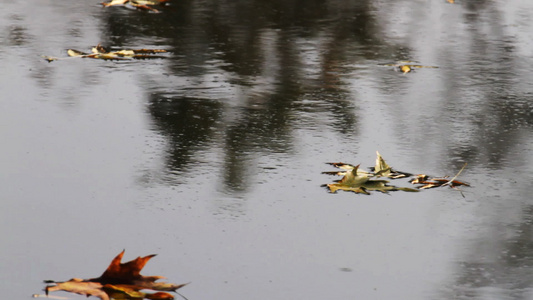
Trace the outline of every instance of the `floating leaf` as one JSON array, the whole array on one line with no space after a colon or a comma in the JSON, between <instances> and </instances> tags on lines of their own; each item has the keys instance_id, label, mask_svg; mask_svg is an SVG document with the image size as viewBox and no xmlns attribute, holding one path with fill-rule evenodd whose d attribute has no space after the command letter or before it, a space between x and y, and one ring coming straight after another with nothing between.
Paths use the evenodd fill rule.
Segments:
<instances>
[{"instance_id":1,"label":"floating leaf","mask_svg":"<svg viewBox=\"0 0 533 300\"><path fill-rule=\"evenodd\" d=\"M105 3L107 2L103 2L102 5L105 7L113 6L118 5L123 5L130 1L128 0L112 0L112 1Z\"/></svg>"},{"instance_id":2,"label":"floating leaf","mask_svg":"<svg viewBox=\"0 0 533 300\"><path fill-rule=\"evenodd\" d=\"M187 284L175 284L155 281L165 278L162 276L144 276L139 273L146 264L154 255L150 255L143 257L139 257L131 261L124 263L120 263L125 252L123 251L114 258L108 267L99 278L85 279L74 278L64 282L46 281L53 284L45 287L46 295L50 292L57 291L64 291L89 296L94 296L103 300L116 299L146 299L162 300L173 299L172 295L165 292L170 291L175 291ZM141 290L151 290L158 291L155 293L141 292Z\"/></svg>"},{"instance_id":3,"label":"floating leaf","mask_svg":"<svg viewBox=\"0 0 533 300\"><path fill-rule=\"evenodd\" d=\"M75 50L73 49L69 49L68 48L67 53L70 57L83 57L89 55L89 54L81 52L82 51Z\"/></svg>"},{"instance_id":4,"label":"floating leaf","mask_svg":"<svg viewBox=\"0 0 533 300\"><path fill-rule=\"evenodd\" d=\"M86 53L78 50L72 49L68 49L67 53L70 58L90 58L94 59L115 60L147 59L164 58L164 56L152 55L158 53L166 53L169 51L162 49L122 49L115 51L109 51L105 48L99 44L91 48L91 53ZM42 57L49 62L61 59L47 56Z\"/></svg>"},{"instance_id":5,"label":"floating leaf","mask_svg":"<svg viewBox=\"0 0 533 300\"><path fill-rule=\"evenodd\" d=\"M51 62L57 60L58 60L58 58L49 56L45 56L43 55L42 57L49 62Z\"/></svg>"},{"instance_id":6,"label":"floating leaf","mask_svg":"<svg viewBox=\"0 0 533 300\"><path fill-rule=\"evenodd\" d=\"M388 185L389 181L385 180L368 180L363 186L364 189L368 191L378 191L384 193L386 193L390 191L399 191L414 192L418 192L418 190L416 189L411 188L403 187Z\"/></svg>"},{"instance_id":7,"label":"floating leaf","mask_svg":"<svg viewBox=\"0 0 533 300\"><path fill-rule=\"evenodd\" d=\"M338 189L342 190L351 191L356 193L369 194L362 186L370 179L367 175L358 175L357 172L359 165L356 165L351 171L347 171L343 178L337 183L327 184L327 186L332 193L335 193Z\"/></svg>"},{"instance_id":8,"label":"floating leaf","mask_svg":"<svg viewBox=\"0 0 533 300\"><path fill-rule=\"evenodd\" d=\"M419 174L409 181L413 184L422 184L417 189L426 189L444 186L449 186L452 188L456 188L459 186L470 186L469 184L461 181L455 180L458 176L464 169L466 166L466 162L461 169L453 178L449 179L446 177L431 177L427 175L423 174Z\"/></svg>"},{"instance_id":9,"label":"floating leaf","mask_svg":"<svg viewBox=\"0 0 533 300\"><path fill-rule=\"evenodd\" d=\"M399 187L388 185L389 181L385 180L371 180L367 172L361 173L358 172L359 164L350 171L346 171L346 173L342 179L336 183L327 184L326 186L329 188L330 192L334 193L339 190L351 191L351 192L370 195L369 191L377 191L387 193L390 191L400 191L398 190L413 192L419 191L415 189Z\"/></svg>"},{"instance_id":10,"label":"floating leaf","mask_svg":"<svg viewBox=\"0 0 533 300\"><path fill-rule=\"evenodd\" d=\"M375 167L373 168L374 176L381 177L386 177L394 179L408 177L412 176L412 174L395 170L390 167L385 161L378 151L376 151L377 155Z\"/></svg>"},{"instance_id":11,"label":"floating leaf","mask_svg":"<svg viewBox=\"0 0 533 300\"><path fill-rule=\"evenodd\" d=\"M410 72L414 70L412 69L419 68L439 68L436 66L428 66L417 64L417 62L413 61L399 61L395 63L385 64L381 65L384 66L390 66L395 67L396 70L400 71L405 74Z\"/></svg>"},{"instance_id":12,"label":"floating leaf","mask_svg":"<svg viewBox=\"0 0 533 300\"><path fill-rule=\"evenodd\" d=\"M109 2L104 2L101 4L105 7L115 6L122 5L130 5L138 9L151 11L154 12L158 13L160 11L150 6L162 5L169 1L170 0L113 0Z\"/></svg>"},{"instance_id":13,"label":"floating leaf","mask_svg":"<svg viewBox=\"0 0 533 300\"><path fill-rule=\"evenodd\" d=\"M358 175L363 175L372 176L373 174L359 169L358 166L354 166L350 164L339 162L337 163L326 163L328 164L343 170L346 170L344 171L330 171L322 172L322 174L335 175L339 175L343 176L347 174L347 172L351 172L353 169L357 168L356 171Z\"/></svg>"},{"instance_id":14,"label":"floating leaf","mask_svg":"<svg viewBox=\"0 0 533 300\"><path fill-rule=\"evenodd\" d=\"M375 174L379 177L379 176L388 177L391 173L391 167L387 164L378 151L376 151L377 155L376 162L374 169Z\"/></svg>"},{"instance_id":15,"label":"floating leaf","mask_svg":"<svg viewBox=\"0 0 533 300\"><path fill-rule=\"evenodd\" d=\"M102 284L98 282L92 282L77 278L70 279L72 280L61 282L55 282L55 285L51 286L46 286L45 291L47 296L50 292L57 291L65 291L78 294L89 296L94 296L99 298L103 300L108 300L109 296L102 290Z\"/></svg>"}]
</instances>

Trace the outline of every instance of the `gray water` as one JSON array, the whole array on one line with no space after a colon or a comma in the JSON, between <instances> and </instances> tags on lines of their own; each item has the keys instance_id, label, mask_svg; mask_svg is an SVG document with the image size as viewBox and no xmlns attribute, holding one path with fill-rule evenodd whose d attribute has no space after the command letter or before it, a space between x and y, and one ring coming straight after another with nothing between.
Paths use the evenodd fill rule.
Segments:
<instances>
[{"instance_id":1,"label":"gray water","mask_svg":"<svg viewBox=\"0 0 533 300\"><path fill-rule=\"evenodd\" d=\"M533 299L533 130L533 2L529 1L386 1L219 1L175 0L158 14L120 7L102 8L97 1L0 0L0 168L0 285L4 299L29 299L33 293L42 293L44 279L62 280L98 277L116 254L126 248L125 260L157 252L142 274L164 276L172 283L192 283L179 291L189 299ZM445 187L421 192L360 195L344 192L332 194L320 186L337 178L320 173L334 169L325 163L342 161L372 167L377 149L396 170L452 177L467 163L459 178L473 186L460 192ZM171 51L163 60L109 61L76 58L47 62L40 55L66 57L69 48L87 51L97 43L116 48L157 48ZM438 68L420 68L406 75L385 64L407 59ZM85 297L57 292L78 300Z\"/></svg>"}]
</instances>

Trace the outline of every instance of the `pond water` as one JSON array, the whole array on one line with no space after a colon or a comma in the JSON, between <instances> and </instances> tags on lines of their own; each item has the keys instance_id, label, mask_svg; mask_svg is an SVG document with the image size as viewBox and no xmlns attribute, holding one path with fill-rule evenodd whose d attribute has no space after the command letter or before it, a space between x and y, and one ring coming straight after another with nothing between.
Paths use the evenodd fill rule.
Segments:
<instances>
[{"instance_id":1,"label":"pond water","mask_svg":"<svg viewBox=\"0 0 533 300\"><path fill-rule=\"evenodd\" d=\"M192 283L179 291L189 299L533 299L533 128L533 2L529 1L365 1L321 0L247 1L175 0L156 14L123 7L103 7L96 1L0 0L0 137L2 142L0 205L0 283L5 299L25 299L42 292L44 279L62 280L98 277L114 256L126 248L125 259L157 253L143 271L144 275L164 275L173 283ZM336 179L320 172L334 170L326 162L343 162L373 166L377 149L394 168L410 172L454 176L465 163L469 164L458 178L471 184L460 192L446 187L414 193L398 192L366 196L347 192L329 193L322 185ZM72 48L87 52L98 43L115 49L152 48L169 50L164 59L115 61L75 58L46 62L41 56L67 57L66 50ZM439 68L421 68L405 74L385 65L405 60ZM60 291L57 295L83 299Z\"/></svg>"}]
</instances>

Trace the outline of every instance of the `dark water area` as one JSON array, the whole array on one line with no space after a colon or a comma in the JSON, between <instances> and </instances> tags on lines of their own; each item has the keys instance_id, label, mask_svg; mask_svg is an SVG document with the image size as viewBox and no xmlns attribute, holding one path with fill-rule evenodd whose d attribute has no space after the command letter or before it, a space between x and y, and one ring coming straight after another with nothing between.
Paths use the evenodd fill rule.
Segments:
<instances>
[{"instance_id":1,"label":"dark water area","mask_svg":"<svg viewBox=\"0 0 533 300\"><path fill-rule=\"evenodd\" d=\"M533 299L533 78L533 2L525 1L352 1L172 1L157 14L119 6L103 8L98 1L0 1L0 131L1 145L0 174L0 285L5 299L25 299L42 292L44 279L62 280L98 277L117 253L126 248L125 260L153 253L159 254L142 270L144 275L161 275L176 283L192 282L179 292L192 299ZM462 193L446 187L418 192L363 195L345 192L329 193L322 185L335 179L320 172L333 170L326 162L343 162L373 166L377 149L394 169L451 177L467 164L459 179L471 183ZM164 58L120 61L72 58L48 62L41 55L66 58L68 48L87 52L99 43L112 49L168 49ZM406 74L389 65L399 61L412 61L437 68L420 68ZM59 296L84 297L57 292Z\"/></svg>"}]
</instances>

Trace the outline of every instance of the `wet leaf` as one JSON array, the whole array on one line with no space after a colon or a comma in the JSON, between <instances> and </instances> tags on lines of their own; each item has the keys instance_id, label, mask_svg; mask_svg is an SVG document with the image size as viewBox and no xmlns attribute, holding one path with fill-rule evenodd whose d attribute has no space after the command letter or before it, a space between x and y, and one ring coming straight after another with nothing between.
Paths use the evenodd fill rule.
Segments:
<instances>
[{"instance_id":1,"label":"wet leaf","mask_svg":"<svg viewBox=\"0 0 533 300\"><path fill-rule=\"evenodd\" d=\"M82 51L75 50L73 49L69 49L68 48L67 53L70 57L83 57L89 55L89 54L81 52Z\"/></svg>"},{"instance_id":2,"label":"wet leaf","mask_svg":"<svg viewBox=\"0 0 533 300\"><path fill-rule=\"evenodd\" d=\"M145 298L149 299L160 300L173 299L173 296L165 291L175 291L187 284L175 284L164 282L155 282L165 277L161 276L144 276L139 274L148 261L156 255L151 255L140 257L125 263L121 262L124 252L123 251L115 257L101 276L97 278L85 279L74 278L68 281L62 282L47 282L54 284L46 286L45 290L47 294L54 291L63 291L75 293L88 296L94 296L103 300L114 299L141 299ZM140 290L153 290L157 293L150 293Z\"/></svg>"},{"instance_id":3,"label":"wet leaf","mask_svg":"<svg viewBox=\"0 0 533 300\"><path fill-rule=\"evenodd\" d=\"M456 188L459 186L470 186L469 184L461 181L455 180L458 176L464 169L466 167L466 163L457 174L453 178L449 179L446 177L431 177L427 175L423 174L419 174L409 181L413 184L419 184L418 189L427 189L444 186L449 186L452 188Z\"/></svg>"},{"instance_id":4,"label":"wet leaf","mask_svg":"<svg viewBox=\"0 0 533 300\"><path fill-rule=\"evenodd\" d=\"M56 60L59 58L49 56L45 56L43 55L42 57L49 62L51 62Z\"/></svg>"},{"instance_id":5,"label":"wet leaf","mask_svg":"<svg viewBox=\"0 0 533 300\"><path fill-rule=\"evenodd\" d=\"M358 168L358 166L354 166L350 164L339 162L337 163L326 163L328 164L343 170L346 170L344 171L328 171L322 172L322 174L335 175L339 175L343 176L347 174L347 172L351 172L353 169L357 168L356 171L358 175L364 175L371 176L374 174L367 172L366 172Z\"/></svg>"},{"instance_id":6,"label":"wet leaf","mask_svg":"<svg viewBox=\"0 0 533 300\"><path fill-rule=\"evenodd\" d=\"M411 188L403 187L388 185L389 181L385 180L368 180L363 186L364 189L368 191L376 191L384 193L388 193L390 191L399 191L414 192L418 192L418 190L416 189Z\"/></svg>"},{"instance_id":7,"label":"wet leaf","mask_svg":"<svg viewBox=\"0 0 533 300\"><path fill-rule=\"evenodd\" d=\"M390 66L395 67L396 70L400 71L405 74L413 71L414 69L419 68L439 68L436 66L429 66L421 65L414 61L399 61L395 63L386 64L382 64L382 66Z\"/></svg>"},{"instance_id":8,"label":"wet leaf","mask_svg":"<svg viewBox=\"0 0 533 300\"><path fill-rule=\"evenodd\" d=\"M418 190L409 188L399 187L388 185L389 181L385 180L373 180L369 179L374 175L369 176L366 172L358 173L359 164L350 171L346 171L346 173L342 179L336 183L327 184L326 186L329 188L330 192L334 193L339 190L350 191L356 193L370 195L369 191L376 191L384 193L388 193L390 191L400 191L398 190L413 192L418 192Z\"/></svg>"},{"instance_id":9,"label":"wet leaf","mask_svg":"<svg viewBox=\"0 0 533 300\"><path fill-rule=\"evenodd\" d=\"M170 0L113 0L109 2L104 2L101 4L105 7L116 6L130 5L138 9L150 11L158 13L158 12L161 12L152 6L160 6L164 4Z\"/></svg>"},{"instance_id":10,"label":"wet leaf","mask_svg":"<svg viewBox=\"0 0 533 300\"><path fill-rule=\"evenodd\" d=\"M379 177L379 176L388 177L391 173L391 167L387 164L378 151L376 151L377 156L375 165L374 170L375 174Z\"/></svg>"},{"instance_id":11,"label":"wet leaf","mask_svg":"<svg viewBox=\"0 0 533 300\"><path fill-rule=\"evenodd\" d=\"M367 182L370 178L366 175L359 175L357 172L359 165L356 165L351 171L347 171L343 178L337 183L327 184L327 186L332 193L334 193L338 190L342 190L351 191L356 193L369 194L363 187L363 184Z\"/></svg>"},{"instance_id":12,"label":"wet leaf","mask_svg":"<svg viewBox=\"0 0 533 300\"><path fill-rule=\"evenodd\" d=\"M97 282L92 282L77 278L70 279L72 280L61 282L55 282L55 285L51 286L46 286L45 291L47 296L50 292L57 291L65 291L78 294L89 296L94 296L99 298L103 300L108 300L109 296L102 290L102 284Z\"/></svg>"},{"instance_id":13,"label":"wet leaf","mask_svg":"<svg viewBox=\"0 0 533 300\"><path fill-rule=\"evenodd\" d=\"M127 285L115 285L107 284L103 286L103 289L110 298L115 299L142 299L144 298L157 300L155 299L174 299L173 295L165 292L158 292L154 293L142 292L137 289Z\"/></svg>"},{"instance_id":14,"label":"wet leaf","mask_svg":"<svg viewBox=\"0 0 533 300\"><path fill-rule=\"evenodd\" d=\"M403 178L412 176L412 174L404 172L393 170L385 161L378 151L376 151L377 156L376 161L375 167L373 168L374 176L379 177L387 177L393 179Z\"/></svg>"},{"instance_id":15,"label":"wet leaf","mask_svg":"<svg viewBox=\"0 0 533 300\"><path fill-rule=\"evenodd\" d=\"M105 7L113 6L118 5L123 5L130 1L128 0L112 0L112 1L105 3L107 2L103 2L102 5Z\"/></svg>"},{"instance_id":16,"label":"wet leaf","mask_svg":"<svg viewBox=\"0 0 533 300\"><path fill-rule=\"evenodd\" d=\"M146 59L163 58L166 56L156 55L152 55L159 53L167 53L168 51L161 49L122 49L114 51L109 51L105 48L99 44L91 48L91 53L86 53L78 50L72 49L68 49L67 52L69 58L87 58L109 60L123 60L142 59ZM47 56L42 57L49 62L61 59L61 58Z\"/></svg>"}]
</instances>

